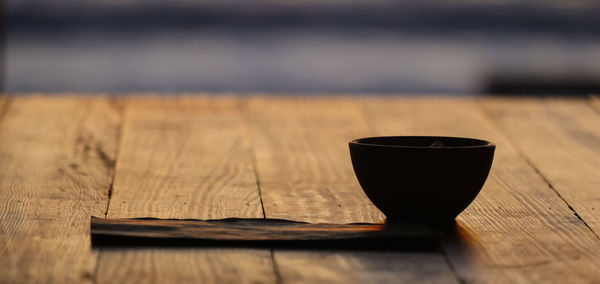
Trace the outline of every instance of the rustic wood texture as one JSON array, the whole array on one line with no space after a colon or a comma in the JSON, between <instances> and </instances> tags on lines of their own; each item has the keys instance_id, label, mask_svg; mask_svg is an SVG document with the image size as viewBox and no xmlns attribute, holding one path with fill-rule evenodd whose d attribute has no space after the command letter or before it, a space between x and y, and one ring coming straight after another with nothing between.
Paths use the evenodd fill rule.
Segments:
<instances>
[{"instance_id":1,"label":"rustic wood texture","mask_svg":"<svg viewBox=\"0 0 600 284\"><path fill-rule=\"evenodd\" d=\"M144 217L214 219L233 217L263 218L263 216L248 143L245 139L242 118L239 112L236 98L207 98L184 97L180 98L132 99L125 110L123 130L113 189L108 217Z\"/></svg>"},{"instance_id":2,"label":"rustic wood texture","mask_svg":"<svg viewBox=\"0 0 600 284\"><path fill-rule=\"evenodd\" d=\"M112 178L119 120L118 108L106 98L42 97L19 97L10 99L11 103L0 123L0 281L20 283L27 282L70 283L91 282L95 263L95 258L90 249L89 221L92 214L103 215L108 199L108 192Z\"/></svg>"},{"instance_id":3,"label":"rustic wood texture","mask_svg":"<svg viewBox=\"0 0 600 284\"><path fill-rule=\"evenodd\" d=\"M137 97L115 100L102 97L0 97L0 282L68 282L236 283L345 282L354 283L424 282L435 283L476 282L521 283L600 283L600 248L597 201L600 103L596 96L587 101L563 100L506 99L482 100L447 98L338 98ZM256 218L279 218L318 223L384 222L384 216L372 205L359 187L351 167L347 142L354 138L371 135L437 135L470 136L491 140L497 144L495 162L485 188L470 207L458 217L456 226L442 240L443 251L386 252L352 251L317 251L205 248L104 249L100 251L90 250L90 216L217 219L229 217Z\"/></svg>"},{"instance_id":4,"label":"rustic wood texture","mask_svg":"<svg viewBox=\"0 0 600 284\"><path fill-rule=\"evenodd\" d=\"M326 99L290 99L252 98L247 103L248 115L261 191L266 217L318 223L384 222L385 217L368 199L360 187L356 180L349 157L348 142L355 138L365 136L370 133L361 111L352 100Z\"/></svg>"},{"instance_id":5,"label":"rustic wood texture","mask_svg":"<svg viewBox=\"0 0 600 284\"><path fill-rule=\"evenodd\" d=\"M174 98L139 98L129 100L124 111L124 119L112 196L107 216L112 218L127 217L139 217L211 219L232 217L249 218L263 218L249 147L244 135L243 121L235 98L178 97ZM116 250L102 251L97 275L99 283L128 282L167 282L178 283L187 282L212 283L274 282L275 278L270 250L202 249L142 249L138 250Z\"/></svg>"},{"instance_id":6,"label":"rustic wood texture","mask_svg":"<svg viewBox=\"0 0 600 284\"><path fill-rule=\"evenodd\" d=\"M600 241L573 213L567 205L527 163L504 135L497 130L473 101L464 99L431 99L375 100L365 101L369 116L379 135L439 135L477 137L493 141L497 146L494 164L490 175L482 191L476 199L457 219L456 230L443 241L444 249L460 277L463 281L509 283L553 282L590 283L600 281Z\"/></svg>"},{"instance_id":7,"label":"rustic wood texture","mask_svg":"<svg viewBox=\"0 0 600 284\"><path fill-rule=\"evenodd\" d=\"M499 99L483 100L483 105L490 118L506 133L512 142L539 172L543 175L556 191L578 214L596 234L600 237L600 116L595 110L591 108L586 100L560 99L523 99L517 100Z\"/></svg>"},{"instance_id":8,"label":"rustic wood texture","mask_svg":"<svg viewBox=\"0 0 600 284\"><path fill-rule=\"evenodd\" d=\"M223 249L217 248L211 249L169 248L139 249L111 250L102 250L99 260L100 264L97 274L98 283L242 283L276 283L276 278L273 269L271 256L269 250L241 249Z\"/></svg>"},{"instance_id":9,"label":"rustic wood texture","mask_svg":"<svg viewBox=\"0 0 600 284\"><path fill-rule=\"evenodd\" d=\"M266 217L321 223L383 222L385 218L366 197L355 178L349 158L348 142L355 138L370 135L370 130L364 119L363 111L353 100L335 99L289 99L253 98L246 103L260 188ZM410 281L416 279L426 283L451 283L456 279L440 252L417 253L335 252L309 252L282 250L274 250L274 260L283 283L382 283Z\"/></svg>"},{"instance_id":10,"label":"rustic wood texture","mask_svg":"<svg viewBox=\"0 0 600 284\"><path fill-rule=\"evenodd\" d=\"M329 251L319 252L295 251L286 251L276 250L274 256L283 283L458 283L440 253L429 252L370 252L366 251L350 252Z\"/></svg>"}]
</instances>

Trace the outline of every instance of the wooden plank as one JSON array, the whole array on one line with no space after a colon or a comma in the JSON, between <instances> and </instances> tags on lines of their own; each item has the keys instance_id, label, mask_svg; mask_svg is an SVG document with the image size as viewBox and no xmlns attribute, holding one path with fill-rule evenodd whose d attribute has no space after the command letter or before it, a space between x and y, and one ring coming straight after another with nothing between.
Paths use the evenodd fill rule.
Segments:
<instances>
[{"instance_id":1,"label":"wooden plank","mask_svg":"<svg viewBox=\"0 0 600 284\"><path fill-rule=\"evenodd\" d=\"M598 236L600 236L600 115L590 107L587 100L559 99L527 99L513 100L497 98L482 101L484 108L491 119L507 135L520 151L547 180L560 195L577 213Z\"/></svg>"},{"instance_id":2,"label":"wooden plank","mask_svg":"<svg viewBox=\"0 0 600 284\"><path fill-rule=\"evenodd\" d=\"M234 98L174 97L168 98L140 98L129 101L126 109L113 190L107 217L140 217L212 219L234 217L264 218L261 206L248 144L244 137L244 129L237 102ZM274 282L275 278L270 250L204 249L141 249L102 251L98 271L98 283L149 281L154 282Z\"/></svg>"},{"instance_id":3,"label":"wooden plank","mask_svg":"<svg viewBox=\"0 0 600 284\"><path fill-rule=\"evenodd\" d=\"M321 223L384 222L384 216L367 199L355 178L349 157L348 143L351 139L367 135L371 133L360 108L350 99L290 99L257 97L249 99L246 105L249 119L260 186L266 217ZM274 250L274 258L282 282L331 283L376 283L410 281L451 283L456 279L441 254L437 252L416 252L412 253L384 252L302 251Z\"/></svg>"},{"instance_id":4,"label":"wooden plank","mask_svg":"<svg viewBox=\"0 0 600 284\"><path fill-rule=\"evenodd\" d=\"M167 248L139 249L131 248L123 250L103 250L100 254L98 274L98 283L271 283L275 282L271 256L269 250L239 249L215 249Z\"/></svg>"},{"instance_id":5,"label":"wooden plank","mask_svg":"<svg viewBox=\"0 0 600 284\"><path fill-rule=\"evenodd\" d=\"M236 99L232 98L217 99L188 97L140 100L133 100L126 110L121 149L118 159L113 193L108 217L146 217L214 219L233 217L264 218L261 207L248 144L243 134L244 130Z\"/></svg>"},{"instance_id":6,"label":"wooden plank","mask_svg":"<svg viewBox=\"0 0 600 284\"><path fill-rule=\"evenodd\" d=\"M428 243L434 245L438 235L431 229L426 226L410 224L387 226L380 224L315 224L277 219L251 218L234 218L210 220L184 219L113 218L108 219L93 217L91 223L92 245L112 247L121 246L179 246L183 244L203 246L282 248L299 247L303 249L330 247L341 249L398 249L402 241L415 241L423 246Z\"/></svg>"},{"instance_id":7,"label":"wooden plank","mask_svg":"<svg viewBox=\"0 0 600 284\"><path fill-rule=\"evenodd\" d=\"M288 251L276 250L274 256L283 283L456 283L455 277L439 252L386 252L350 251L323 251L319 252L307 251Z\"/></svg>"},{"instance_id":8,"label":"wooden plank","mask_svg":"<svg viewBox=\"0 0 600 284\"><path fill-rule=\"evenodd\" d=\"M380 135L442 135L476 137L493 141L497 146L494 165L484 188L476 199L457 219L456 230L444 241L443 246L461 279L467 282L487 282L510 283L545 282L560 283L564 282L589 283L600 280L600 245L598 240L580 220L568 209L566 204L552 191L541 177L529 166L512 145L487 119L476 103L466 99L453 99L431 98L430 99L372 100L365 103L372 122Z\"/></svg>"},{"instance_id":9,"label":"wooden plank","mask_svg":"<svg viewBox=\"0 0 600 284\"><path fill-rule=\"evenodd\" d=\"M111 183L120 117L118 109L111 101L105 98L43 97L17 97L12 99L10 107L0 123L0 282L45 282L68 283L91 282L96 259L90 249L90 214L103 215L108 199L108 191Z\"/></svg>"},{"instance_id":10,"label":"wooden plank","mask_svg":"<svg viewBox=\"0 0 600 284\"><path fill-rule=\"evenodd\" d=\"M361 112L351 100L317 99L279 99L253 98L248 103L249 116L262 197L267 218L277 218L319 223L383 222L385 217L368 199L360 187L356 180L349 157L348 142L355 138L367 135L369 130Z\"/></svg>"}]
</instances>

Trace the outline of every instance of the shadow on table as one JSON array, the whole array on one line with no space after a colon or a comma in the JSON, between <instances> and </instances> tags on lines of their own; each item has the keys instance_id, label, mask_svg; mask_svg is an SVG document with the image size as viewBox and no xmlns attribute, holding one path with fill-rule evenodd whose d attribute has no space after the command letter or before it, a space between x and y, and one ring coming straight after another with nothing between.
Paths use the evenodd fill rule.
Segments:
<instances>
[{"instance_id":1,"label":"shadow on table","mask_svg":"<svg viewBox=\"0 0 600 284\"><path fill-rule=\"evenodd\" d=\"M125 243L121 241L115 245L92 246L93 249L112 250L121 250L125 249L130 250L159 249L195 249L199 250L220 249L273 249L278 251L297 252L305 251L322 252L418 252L430 253L440 252L439 244L437 239L413 239L401 239L396 243L380 244L382 243L364 244L358 244L354 241L303 241L302 243L294 242L272 242L274 241L249 243L245 242L238 242L224 243L223 241L211 242L204 241L201 243L194 241L181 241L175 244L173 241L133 239Z\"/></svg>"},{"instance_id":2,"label":"shadow on table","mask_svg":"<svg viewBox=\"0 0 600 284\"><path fill-rule=\"evenodd\" d=\"M414 275L425 275L431 280L447 281L452 269L448 267L448 261L443 254L451 255L450 261L455 270L462 270L470 267L474 246L477 242L473 234L459 223L453 223L448 226L440 227L434 230L439 234L426 238L398 238L396 243L387 239L382 246L381 240L371 240L375 243L370 246L352 246L353 239L350 243L338 240L325 243L293 243L280 243L274 246L273 242L263 243L256 243L250 247L247 242L242 246L207 243L205 239L201 244L167 241L164 247L153 238L140 243L139 240L129 240L136 246L93 246L94 250L101 249L103 254L121 256L122 254L141 257L148 254L166 256L184 254L203 259L207 257L213 261L222 257L226 257L228 252L261 256L270 255L280 277L288 279L304 279L308 277L312 280L326 282L345 280L354 281L394 282L400 280L413 279ZM126 245L121 238L118 243L122 245ZM243 262L234 265L246 266Z\"/></svg>"},{"instance_id":3,"label":"shadow on table","mask_svg":"<svg viewBox=\"0 0 600 284\"><path fill-rule=\"evenodd\" d=\"M152 266L143 266L140 270L153 275L161 274L176 275L183 275L190 274L190 265L198 265L195 271L202 273L207 269L218 269L232 273L238 273L243 277L253 276L258 269L272 266L277 276L287 282L330 283L401 283L414 280L435 279L440 283L448 282L449 269L445 266L445 261L439 252L374 251L335 251L263 249L233 248L164 248L102 249L102 262L99 270L101 275L106 271L110 271L112 263L125 259L129 262L147 264L149 258L161 263L158 269ZM186 265L177 265L182 259L186 260ZM229 277L225 274L219 274L219 277ZM212 263L211 267L205 264ZM268 274L269 270L262 273Z\"/></svg>"},{"instance_id":4,"label":"shadow on table","mask_svg":"<svg viewBox=\"0 0 600 284\"><path fill-rule=\"evenodd\" d=\"M449 261L456 271L463 272L458 274L463 274L469 271L473 271L476 267L481 265L481 261L477 261L476 245L480 242L475 235L466 226L461 224L460 221L455 221L443 229L443 233L440 239L440 244Z\"/></svg>"}]
</instances>

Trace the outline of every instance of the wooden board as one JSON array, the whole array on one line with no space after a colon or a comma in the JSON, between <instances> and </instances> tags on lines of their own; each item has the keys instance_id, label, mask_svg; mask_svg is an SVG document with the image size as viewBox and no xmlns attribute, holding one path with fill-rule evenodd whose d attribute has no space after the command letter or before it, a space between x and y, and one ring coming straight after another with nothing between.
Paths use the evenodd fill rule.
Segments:
<instances>
[{"instance_id":1,"label":"wooden board","mask_svg":"<svg viewBox=\"0 0 600 284\"><path fill-rule=\"evenodd\" d=\"M367 199L355 178L349 157L348 142L352 139L368 135L370 130L364 119L363 112L351 99L293 99L253 98L248 100L246 108L249 121L258 176L266 217L321 223L384 222L384 216ZM408 281L418 279L422 282L452 283L455 278L440 252L407 253L347 252L310 252L275 250L274 260L283 283L295 282L318 283L379 283Z\"/></svg>"},{"instance_id":2,"label":"wooden board","mask_svg":"<svg viewBox=\"0 0 600 284\"><path fill-rule=\"evenodd\" d=\"M456 227L443 242L443 247L461 279L468 282L522 283L541 282L564 283L588 283L600 281L600 242L535 171L529 166L503 134L499 132L484 115L478 105L467 99L430 99L373 100L364 102L371 122L377 129L379 135L442 135L475 137L493 141L497 146L494 164L490 175L480 195L458 218Z\"/></svg>"},{"instance_id":3,"label":"wooden board","mask_svg":"<svg viewBox=\"0 0 600 284\"><path fill-rule=\"evenodd\" d=\"M112 177L119 122L118 107L106 98L40 97L12 97L10 106L0 122L0 253L0 283L46 282L69 283L91 282L96 259L90 249L89 223L91 214L104 214Z\"/></svg>"},{"instance_id":4,"label":"wooden board","mask_svg":"<svg viewBox=\"0 0 600 284\"><path fill-rule=\"evenodd\" d=\"M438 252L387 252L349 251L345 252L337 251L308 252L304 251L286 251L276 250L274 256L283 283L457 283L455 276L449 268L442 255Z\"/></svg>"},{"instance_id":5,"label":"wooden board","mask_svg":"<svg viewBox=\"0 0 600 284\"><path fill-rule=\"evenodd\" d=\"M382 224L316 224L278 219L252 218L235 218L204 220L192 219L125 218L105 218L93 217L91 223L92 245L105 248L122 247L178 247L182 246L201 247L235 247L315 249L376 250L385 250L389 251L404 249L409 245L433 246L437 244L438 234L427 226L415 224L396 224L392 225Z\"/></svg>"},{"instance_id":6,"label":"wooden board","mask_svg":"<svg viewBox=\"0 0 600 284\"><path fill-rule=\"evenodd\" d=\"M488 115L495 124L506 133L512 142L519 150L551 185L556 192L567 202L596 234L600 237L600 114L590 107L587 100L559 99L522 99L518 100L500 99L483 100L483 105Z\"/></svg>"},{"instance_id":7,"label":"wooden board","mask_svg":"<svg viewBox=\"0 0 600 284\"><path fill-rule=\"evenodd\" d=\"M233 217L263 218L261 206L248 144L243 134L244 130L236 99L232 98L216 99L218 98L183 98L143 99L131 100L125 112L125 117L113 192L108 217L144 217L214 219Z\"/></svg>"},{"instance_id":8,"label":"wooden board","mask_svg":"<svg viewBox=\"0 0 600 284\"><path fill-rule=\"evenodd\" d=\"M351 139L367 135L369 130L359 109L350 100L302 99L273 99L255 98L248 101L248 114L261 192L267 217L317 223L383 222L385 218L381 212L372 205L356 181L349 156L348 143Z\"/></svg>"},{"instance_id":9,"label":"wooden board","mask_svg":"<svg viewBox=\"0 0 600 284\"><path fill-rule=\"evenodd\" d=\"M107 216L112 218L129 217L184 218L209 219L233 217L263 218L248 142L245 138L243 125L236 98L179 97L175 98L145 98L131 99L126 107L112 196ZM148 282L220 282L272 282L275 278L270 250L206 249L141 249L102 251L98 271L98 282L103 283L143 281Z\"/></svg>"},{"instance_id":10,"label":"wooden board","mask_svg":"<svg viewBox=\"0 0 600 284\"><path fill-rule=\"evenodd\" d=\"M97 276L98 283L275 283L271 256L269 250L239 249L225 249L215 248L211 249L169 248L141 249L130 248L122 250L103 250L100 254Z\"/></svg>"}]
</instances>

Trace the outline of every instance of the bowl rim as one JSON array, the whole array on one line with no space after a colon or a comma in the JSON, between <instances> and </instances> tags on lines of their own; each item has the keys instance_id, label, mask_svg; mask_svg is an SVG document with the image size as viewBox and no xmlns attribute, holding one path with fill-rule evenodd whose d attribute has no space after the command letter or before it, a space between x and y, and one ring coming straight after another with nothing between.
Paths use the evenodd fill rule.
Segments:
<instances>
[{"instance_id":1,"label":"bowl rim","mask_svg":"<svg viewBox=\"0 0 600 284\"><path fill-rule=\"evenodd\" d=\"M481 139L465 137L451 136L372 136L370 137L365 137L354 139L348 143L349 145L364 146L376 147L381 148L396 148L419 149L434 149L438 150L449 149L460 149L483 148L494 148L495 144L489 141ZM380 138L430 138L449 139L453 139L473 141L482 144L480 145L458 146L432 147L426 146L418 146L398 145L388 144L390 145L375 144L362 142L362 140L373 139L377 139Z\"/></svg>"}]
</instances>

